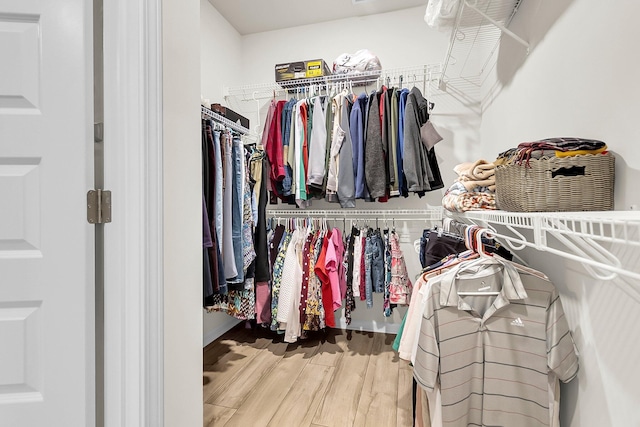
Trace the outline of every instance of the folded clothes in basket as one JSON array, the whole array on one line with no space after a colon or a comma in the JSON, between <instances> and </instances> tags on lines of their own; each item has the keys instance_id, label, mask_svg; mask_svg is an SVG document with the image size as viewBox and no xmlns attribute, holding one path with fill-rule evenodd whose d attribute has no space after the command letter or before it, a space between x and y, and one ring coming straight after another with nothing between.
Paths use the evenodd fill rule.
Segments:
<instances>
[{"instance_id":1,"label":"folded clothes in basket","mask_svg":"<svg viewBox=\"0 0 640 427\"><path fill-rule=\"evenodd\" d=\"M598 154L606 152L607 147L604 142L597 140L574 137L559 137L557 138L549 138L537 141L520 143L517 147L505 151L499 154L495 162L496 165L509 164L520 164L524 163L528 165L528 161L532 159L539 159L545 157L566 157L590 154Z\"/></svg>"}]
</instances>

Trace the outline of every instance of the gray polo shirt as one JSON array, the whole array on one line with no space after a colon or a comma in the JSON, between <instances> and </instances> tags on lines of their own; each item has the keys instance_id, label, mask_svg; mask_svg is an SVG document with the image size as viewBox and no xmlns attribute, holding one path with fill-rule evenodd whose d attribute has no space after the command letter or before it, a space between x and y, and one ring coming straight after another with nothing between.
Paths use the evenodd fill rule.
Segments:
<instances>
[{"instance_id":1,"label":"gray polo shirt","mask_svg":"<svg viewBox=\"0 0 640 427\"><path fill-rule=\"evenodd\" d=\"M414 372L414 377L422 387L431 390L439 382L442 396L443 426L549 426L550 415L549 388L549 372L566 383L576 375L578 368L578 357L557 291L552 283L536 276L518 272L510 263L496 259L492 265L482 265L463 271L464 264L432 280L427 303L422 320ZM499 290L498 296L458 296L459 291L489 290Z\"/></svg>"}]
</instances>

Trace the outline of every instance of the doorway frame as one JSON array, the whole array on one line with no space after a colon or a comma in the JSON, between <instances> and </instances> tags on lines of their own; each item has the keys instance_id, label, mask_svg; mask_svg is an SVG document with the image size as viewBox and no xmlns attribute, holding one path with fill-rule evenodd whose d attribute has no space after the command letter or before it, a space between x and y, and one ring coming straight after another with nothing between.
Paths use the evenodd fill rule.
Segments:
<instances>
[{"instance_id":1,"label":"doorway frame","mask_svg":"<svg viewBox=\"0 0 640 427\"><path fill-rule=\"evenodd\" d=\"M113 192L112 223L105 225L105 273L104 356L105 382L104 386L105 426L164 426L164 320L163 229L162 40L162 0L117 0L104 3L104 73L105 95L104 132L105 188Z\"/></svg>"}]
</instances>

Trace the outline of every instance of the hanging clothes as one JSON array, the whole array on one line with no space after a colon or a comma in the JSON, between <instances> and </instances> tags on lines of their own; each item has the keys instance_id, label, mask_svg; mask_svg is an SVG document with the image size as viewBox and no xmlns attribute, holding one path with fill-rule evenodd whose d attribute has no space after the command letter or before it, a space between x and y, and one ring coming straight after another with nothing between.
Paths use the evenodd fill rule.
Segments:
<instances>
[{"instance_id":1,"label":"hanging clothes","mask_svg":"<svg viewBox=\"0 0 640 427\"><path fill-rule=\"evenodd\" d=\"M405 110L403 147L404 151L404 170L407 181L408 190L422 194L427 191L443 188L444 186L440 173L434 149L428 149L422 140L420 130L422 126L426 124L429 118L429 104L418 88L413 87L408 95Z\"/></svg>"},{"instance_id":2,"label":"hanging clothes","mask_svg":"<svg viewBox=\"0 0 640 427\"><path fill-rule=\"evenodd\" d=\"M269 160L270 177L268 186L282 200L304 208L309 206L313 199L324 199L333 203L340 203L342 208L354 208L356 199L385 202L391 197L408 196L411 191L420 195L443 187L433 144L439 141L428 137L430 104L415 86L412 90L382 86L380 90L356 95L342 89L338 94L285 101L272 101L268 111L263 133L263 140ZM270 203L278 203L273 197Z\"/></svg>"},{"instance_id":3,"label":"hanging clothes","mask_svg":"<svg viewBox=\"0 0 640 427\"><path fill-rule=\"evenodd\" d=\"M338 180L338 187L337 194L339 202L342 208L355 208L355 187L353 161L352 144L350 129L350 115L352 104L349 94L345 94L341 99L342 106L340 110L340 132L343 136L343 140L340 149L339 157Z\"/></svg>"},{"instance_id":4,"label":"hanging clothes","mask_svg":"<svg viewBox=\"0 0 640 427\"><path fill-rule=\"evenodd\" d=\"M365 170L364 152L365 142L365 113L368 98L366 94L362 93L356 100L353 105L350 116L350 122L349 126L351 135L352 147L352 157L355 185L355 197L360 199L369 198L368 190L366 189Z\"/></svg>"},{"instance_id":5,"label":"hanging clothes","mask_svg":"<svg viewBox=\"0 0 640 427\"><path fill-rule=\"evenodd\" d=\"M489 419L491 424L499 422L511 425L557 425L558 380L569 381L577 370L577 356L555 287L544 274L496 256L490 257L485 254L486 247L497 253L502 247L477 233L478 228L453 223L447 226L453 230L462 230L466 247L477 249L481 240L492 245L482 245L482 256L471 250L453 254L430 266L418 279L412 293L412 300L394 344L400 358L411 361L414 366L414 383L421 386L414 390L414 412L420 414L433 425L468 425ZM518 408L505 413L500 409L517 402ZM432 382L431 368L441 373L436 381ZM469 404L481 410L468 412ZM440 235L436 229L429 238ZM488 327L478 329L478 322ZM430 355L435 344L439 349ZM450 387L453 382L462 387ZM460 353L459 348L471 349ZM433 246L440 251L442 246Z\"/></svg>"},{"instance_id":6,"label":"hanging clothes","mask_svg":"<svg viewBox=\"0 0 640 427\"><path fill-rule=\"evenodd\" d=\"M325 161L326 139L325 107L319 96L313 100L313 124L309 146L309 153L307 177L308 186L317 194L322 194L322 189L325 173Z\"/></svg>"},{"instance_id":7,"label":"hanging clothes","mask_svg":"<svg viewBox=\"0 0 640 427\"><path fill-rule=\"evenodd\" d=\"M368 190L371 198L375 199L386 196L386 189L384 153L382 137L382 129L379 111L380 106L379 101L382 92L378 93L374 91L370 94L367 112L367 123L365 149L365 176Z\"/></svg>"},{"instance_id":8,"label":"hanging clothes","mask_svg":"<svg viewBox=\"0 0 640 427\"><path fill-rule=\"evenodd\" d=\"M449 272L432 279L421 324L414 366L414 377L423 388L430 391L439 386L441 397L442 421L456 420L456 425L480 424L529 426L550 424L551 414L550 386L549 377L553 378L553 387L558 380L567 382L574 378L578 369L577 353L558 294L552 283L535 275L521 273L507 261L503 261L498 268L493 264L490 275L477 276L476 272L464 270L464 262ZM465 297L458 295L462 289L477 289L486 283L501 284L501 289L496 297L477 296ZM491 326L478 328L479 323ZM461 353L460 348L472 349ZM440 372L437 378L432 371Z\"/></svg>"},{"instance_id":9,"label":"hanging clothes","mask_svg":"<svg viewBox=\"0 0 640 427\"><path fill-rule=\"evenodd\" d=\"M326 231L322 230L317 232L316 238L312 242L310 249L311 253L310 255L308 269L309 281L306 301L304 305L304 316L303 329L306 331L317 331L326 328L326 314L322 299L322 284L315 270L324 242Z\"/></svg>"}]
</instances>

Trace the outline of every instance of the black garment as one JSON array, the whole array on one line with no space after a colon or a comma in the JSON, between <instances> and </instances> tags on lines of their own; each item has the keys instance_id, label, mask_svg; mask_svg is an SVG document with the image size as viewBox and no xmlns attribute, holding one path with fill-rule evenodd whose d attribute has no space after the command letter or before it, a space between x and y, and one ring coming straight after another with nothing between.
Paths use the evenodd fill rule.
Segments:
<instances>
[{"instance_id":1,"label":"black garment","mask_svg":"<svg viewBox=\"0 0 640 427\"><path fill-rule=\"evenodd\" d=\"M268 282L270 278L269 258L268 249L266 221L267 189L266 188L268 178L269 180L266 158L264 155L261 160L262 164L262 172L259 199L258 208L258 219L254 236L254 241L256 254L255 273L255 278L256 282Z\"/></svg>"},{"instance_id":2,"label":"black garment","mask_svg":"<svg viewBox=\"0 0 640 427\"><path fill-rule=\"evenodd\" d=\"M409 179L408 186L409 191L414 191L420 196L424 195L426 191L432 191L444 187L435 153L434 148L429 149L422 141L420 129L429 120L429 103L423 96L419 89L415 87L411 89L407 99L404 122L405 127L404 132L404 141L405 153L404 157L405 169L405 176Z\"/></svg>"},{"instance_id":3,"label":"black garment","mask_svg":"<svg viewBox=\"0 0 640 427\"><path fill-rule=\"evenodd\" d=\"M444 234L440 235L436 230L426 230L423 232L424 250L422 251L421 263L423 268L429 266L438 262L448 255L461 253L467 250L463 239L453 236Z\"/></svg>"},{"instance_id":4,"label":"black garment","mask_svg":"<svg viewBox=\"0 0 640 427\"><path fill-rule=\"evenodd\" d=\"M278 254L278 250L284 234L285 230L284 225L279 225L274 229L274 234L270 243L269 246L270 265L273 266L275 263L276 258Z\"/></svg>"},{"instance_id":5,"label":"black garment","mask_svg":"<svg viewBox=\"0 0 640 427\"><path fill-rule=\"evenodd\" d=\"M360 230L353 226L348 240L347 257L347 287L345 305L345 316L347 325L351 324L351 314L356 308L356 303L353 291L353 281L354 259L354 252L355 240L360 234Z\"/></svg>"}]
</instances>

